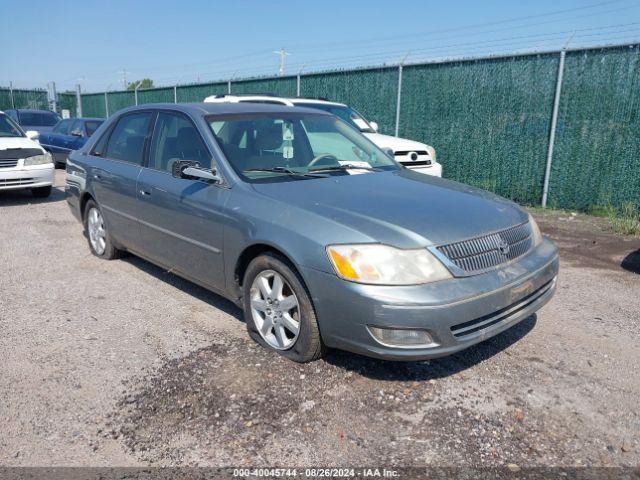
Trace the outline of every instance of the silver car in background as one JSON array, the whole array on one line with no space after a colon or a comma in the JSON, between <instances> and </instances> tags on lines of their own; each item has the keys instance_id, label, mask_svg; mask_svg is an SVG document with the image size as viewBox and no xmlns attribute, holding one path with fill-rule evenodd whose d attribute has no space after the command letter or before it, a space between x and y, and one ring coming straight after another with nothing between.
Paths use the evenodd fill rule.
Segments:
<instances>
[{"instance_id":1,"label":"silver car in background","mask_svg":"<svg viewBox=\"0 0 640 480\"><path fill-rule=\"evenodd\" d=\"M554 244L542 236L533 218L513 202L468 186L407 170L341 119L318 110L246 103L144 105L120 111L106 121L83 148L72 153L67 164L67 198L72 211L84 226L92 253L109 260L127 250L232 300L242 307L250 336L262 345L300 363L318 359L330 347L387 359L404 360L428 359L459 351L510 328L542 307L554 294L558 269L558 253Z\"/></svg>"}]
</instances>

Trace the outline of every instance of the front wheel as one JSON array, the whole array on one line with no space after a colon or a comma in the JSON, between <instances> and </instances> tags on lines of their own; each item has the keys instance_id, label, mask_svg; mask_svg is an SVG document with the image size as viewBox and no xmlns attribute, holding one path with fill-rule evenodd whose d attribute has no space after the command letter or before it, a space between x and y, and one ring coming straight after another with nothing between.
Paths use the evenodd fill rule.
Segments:
<instances>
[{"instance_id":1,"label":"front wheel","mask_svg":"<svg viewBox=\"0 0 640 480\"><path fill-rule=\"evenodd\" d=\"M121 251L114 246L106 226L101 210L93 200L89 200L86 205L84 215L84 220L85 230L91 252L96 256L108 260L121 257Z\"/></svg>"},{"instance_id":2,"label":"front wheel","mask_svg":"<svg viewBox=\"0 0 640 480\"><path fill-rule=\"evenodd\" d=\"M302 363L310 362L322 358L325 349L320 336L315 313L309 294L300 276L286 259L274 254L268 253L254 259L247 268L243 284L244 314L249 334L255 341L265 347L276 351L290 360Z\"/></svg>"}]
</instances>

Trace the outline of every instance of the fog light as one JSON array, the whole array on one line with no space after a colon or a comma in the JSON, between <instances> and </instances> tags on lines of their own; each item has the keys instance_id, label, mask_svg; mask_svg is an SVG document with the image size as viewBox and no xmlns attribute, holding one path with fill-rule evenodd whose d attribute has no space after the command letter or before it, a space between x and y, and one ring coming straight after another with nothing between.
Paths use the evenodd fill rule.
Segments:
<instances>
[{"instance_id":1,"label":"fog light","mask_svg":"<svg viewBox=\"0 0 640 480\"><path fill-rule=\"evenodd\" d=\"M413 329L381 328L379 327L368 326L368 328L371 333L378 342L386 346L399 347L416 347L420 346L424 347L429 346L433 346L434 341L426 330Z\"/></svg>"}]
</instances>

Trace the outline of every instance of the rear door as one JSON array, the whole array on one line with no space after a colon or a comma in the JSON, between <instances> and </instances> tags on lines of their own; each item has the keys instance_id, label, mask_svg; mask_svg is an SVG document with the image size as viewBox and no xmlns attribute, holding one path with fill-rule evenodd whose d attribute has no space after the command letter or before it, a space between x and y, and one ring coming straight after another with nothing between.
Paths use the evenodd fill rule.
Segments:
<instances>
[{"instance_id":1,"label":"rear door","mask_svg":"<svg viewBox=\"0 0 640 480\"><path fill-rule=\"evenodd\" d=\"M108 134L108 139L101 138L91 152L95 159L94 167L90 173L96 198L112 235L118 243L132 250L143 252L140 237L138 218L139 212L139 205L136 187L149 139L153 115L152 111L137 111L122 116Z\"/></svg>"},{"instance_id":2,"label":"rear door","mask_svg":"<svg viewBox=\"0 0 640 480\"><path fill-rule=\"evenodd\" d=\"M222 212L230 191L225 187L200 181L172 177L172 166L179 160L197 161L202 167L211 168L212 156L195 125L186 115L172 111L161 111L158 115L150 147L147 167L142 170L138 183L140 229L145 251L158 262L212 288L222 290L224 285L222 250L223 228L226 217Z\"/></svg>"}]
</instances>

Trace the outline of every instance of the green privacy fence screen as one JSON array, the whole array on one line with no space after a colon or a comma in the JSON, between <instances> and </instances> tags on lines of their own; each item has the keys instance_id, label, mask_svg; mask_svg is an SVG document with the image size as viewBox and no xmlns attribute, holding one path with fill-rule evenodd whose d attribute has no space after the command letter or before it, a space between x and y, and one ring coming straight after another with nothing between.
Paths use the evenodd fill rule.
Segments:
<instances>
[{"instance_id":1,"label":"green privacy fence screen","mask_svg":"<svg viewBox=\"0 0 640 480\"><path fill-rule=\"evenodd\" d=\"M282 77L235 80L230 83L231 93L273 93L284 96L300 96L321 97L350 104L370 120L378 122L381 133L393 135L397 127L400 136L428 143L435 147L446 177L492 191L524 204L540 205L542 197L556 85L560 61L560 51L500 57L408 65L403 66L399 115L397 123L399 66L314 73ZM559 100L555 142L549 178L548 204L553 207L587 210L596 205L620 206L629 201L640 205L640 45L573 50L566 53L561 93ZM225 82L172 86L137 91L138 104L165 102L199 102L209 95L228 93L229 83ZM104 117L137 102L134 91L82 94L82 115ZM16 107L47 108L47 91L13 90ZM75 115L75 97L65 93L58 101L59 107L68 109ZM0 108L12 108L8 90L0 88Z\"/></svg>"},{"instance_id":2,"label":"green privacy fence screen","mask_svg":"<svg viewBox=\"0 0 640 480\"><path fill-rule=\"evenodd\" d=\"M399 132L401 136L432 144L436 148L438 157L445 167L447 177L492 191L521 203L540 204L558 62L557 55L534 56L405 67L403 71L401 114Z\"/></svg>"},{"instance_id":3,"label":"green privacy fence screen","mask_svg":"<svg viewBox=\"0 0 640 480\"><path fill-rule=\"evenodd\" d=\"M0 87L0 110L4 110L14 108L48 109L48 95L46 90L36 89L32 90L22 89L15 89Z\"/></svg>"},{"instance_id":4,"label":"green privacy fence screen","mask_svg":"<svg viewBox=\"0 0 640 480\"><path fill-rule=\"evenodd\" d=\"M593 205L610 205L619 206L629 201L640 205L640 46L594 51L568 52L566 56L563 85L561 94L555 147L550 178L549 205L587 210Z\"/></svg>"}]
</instances>

